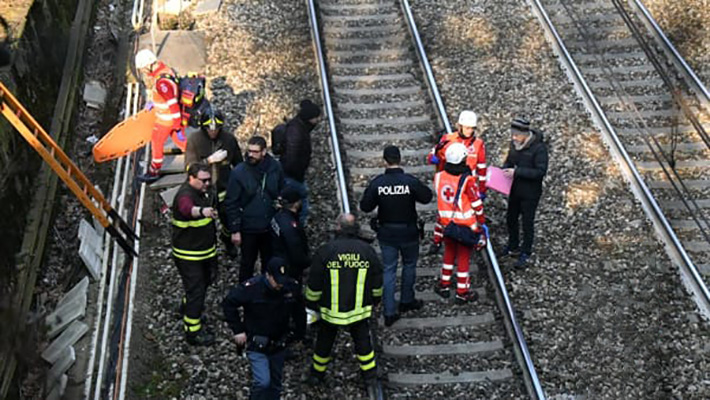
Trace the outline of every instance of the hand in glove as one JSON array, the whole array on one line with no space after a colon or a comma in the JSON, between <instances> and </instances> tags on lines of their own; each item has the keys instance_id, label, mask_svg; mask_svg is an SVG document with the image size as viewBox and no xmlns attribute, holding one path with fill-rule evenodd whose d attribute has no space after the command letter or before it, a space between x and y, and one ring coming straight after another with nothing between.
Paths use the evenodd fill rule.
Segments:
<instances>
[{"instance_id":1,"label":"hand in glove","mask_svg":"<svg viewBox=\"0 0 710 400\"><path fill-rule=\"evenodd\" d=\"M154 107L154 103L151 101L147 101L144 107L144 109L149 111L153 109Z\"/></svg>"},{"instance_id":2,"label":"hand in glove","mask_svg":"<svg viewBox=\"0 0 710 400\"><path fill-rule=\"evenodd\" d=\"M487 197L486 193L482 192L481 191L478 195L478 196L481 201L485 201L485 200Z\"/></svg>"},{"instance_id":3,"label":"hand in glove","mask_svg":"<svg viewBox=\"0 0 710 400\"><path fill-rule=\"evenodd\" d=\"M433 153L428 155L427 160L428 164L434 165L438 165L440 161L440 159Z\"/></svg>"},{"instance_id":4,"label":"hand in glove","mask_svg":"<svg viewBox=\"0 0 710 400\"><path fill-rule=\"evenodd\" d=\"M186 140L185 133L183 129L179 129L178 131L177 129L176 135L178 140L181 141L181 142Z\"/></svg>"},{"instance_id":5,"label":"hand in glove","mask_svg":"<svg viewBox=\"0 0 710 400\"><path fill-rule=\"evenodd\" d=\"M481 233L479 236L479 238L478 242L475 246L476 250L480 250L486 247L487 243L487 236L485 233Z\"/></svg>"},{"instance_id":6,"label":"hand in glove","mask_svg":"<svg viewBox=\"0 0 710 400\"><path fill-rule=\"evenodd\" d=\"M224 161L229 153L226 150L222 149L216 151L207 158L207 162L210 164L218 163Z\"/></svg>"}]
</instances>

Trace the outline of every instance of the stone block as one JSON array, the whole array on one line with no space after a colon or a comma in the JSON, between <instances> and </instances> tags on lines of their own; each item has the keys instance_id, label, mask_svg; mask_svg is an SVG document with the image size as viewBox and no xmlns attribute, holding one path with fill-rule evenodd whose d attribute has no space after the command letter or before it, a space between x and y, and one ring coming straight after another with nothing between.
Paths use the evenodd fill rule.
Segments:
<instances>
[{"instance_id":1,"label":"stone block","mask_svg":"<svg viewBox=\"0 0 710 400\"><path fill-rule=\"evenodd\" d=\"M58 360L64 349L75 344L88 330L88 326L80 321L74 321L65 331L46 348L42 354L42 358L46 361L53 364Z\"/></svg>"},{"instance_id":2,"label":"stone block","mask_svg":"<svg viewBox=\"0 0 710 400\"><path fill-rule=\"evenodd\" d=\"M154 183L150 185L150 189L153 190L169 188L173 187L178 186L185 182L187 178L187 173L177 174L166 175L162 176L159 180Z\"/></svg>"},{"instance_id":3,"label":"stone block","mask_svg":"<svg viewBox=\"0 0 710 400\"><path fill-rule=\"evenodd\" d=\"M102 258L95 250L87 241L82 241L80 245L79 252L80 257L84 263L88 270L94 280L99 280L102 266Z\"/></svg>"},{"instance_id":4,"label":"stone block","mask_svg":"<svg viewBox=\"0 0 710 400\"><path fill-rule=\"evenodd\" d=\"M99 234L91 224L85 220L82 220L79 228L78 237L82 242L82 243L86 242L97 255L100 256L103 254L103 235L99 235Z\"/></svg>"},{"instance_id":5,"label":"stone block","mask_svg":"<svg viewBox=\"0 0 710 400\"><path fill-rule=\"evenodd\" d=\"M85 293L63 304L59 307L46 318L46 323L49 328L48 337L52 338L59 334L70 324L75 320L85 315L87 298Z\"/></svg>"},{"instance_id":6,"label":"stone block","mask_svg":"<svg viewBox=\"0 0 710 400\"><path fill-rule=\"evenodd\" d=\"M178 155L166 155L164 158L164 162L162 167L161 172L165 174L181 173L186 171L185 166L185 156L182 154Z\"/></svg>"},{"instance_id":7,"label":"stone block","mask_svg":"<svg viewBox=\"0 0 710 400\"><path fill-rule=\"evenodd\" d=\"M86 83L84 89L83 98L89 107L97 109L101 109L105 103L107 92L102 83L94 80L93 80Z\"/></svg>"},{"instance_id":8,"label":"stone block","mask_svg":"<svg viewBox=\"0 0 710 400\"><path fill-rule=\"evenodd\" d=\"M185 75L189 72L205 73L206 68L206 63L207 57L204 33L195 31L171 31L155 32L156 47L158 58L171 67L177 70L180 75ZM140 43L139 48L151 48L151 36L149 32L140 37Z\"/></svg>"},{"instance_id":9,"label":"stone block","mask_svg":"<svg viewBox=\"0 0 710 400\"><path fill-rule=\"evenodd\" d=\"M60 380L62 375L66 373L76 360L76 354L74 348L71 346L66 348L60 355L56 363L53 364L47 375L47 387L52 388L56 385L61 383Z\"/></svg>"},{"instance_id":10,"label":"stone block","mask_svg":"<svg viewBox=\"0 0 710 400\"><path fill-rule=\"evenodd\" d=\"M57 308L59 308L68 302L73 300L81 296L86 296L89 284L89 277L85 277L79 282L71 289L66 293L65 293L57 304Z\"/></svg>"},{"instance_id":11,"label":"stone block","mask_svg":"<svg viewBox=\"0 0 710 400\"><path fill-rule=\"evenodd\" d=\"M174 199L179 189L179 185L174 187L166 190L160 193L160 195L162 199L167 206L172 207Z\"/></svg>"},{"instance_id":12,"label":"stone block","mask_svg":"<svg viewBox=\"0 0 710 400\"><path fill-rule=\"evenodd\" d=\"M52 388L47 397L47 400L60 400L65 393L68 382L68 375L63 373L59 379L58 383Z\"/></svg>"},{"instance_id":13,"label":"stone block","mask_svg":"<svg viewBox=\"0 0 710 400\"><path fill-rule=\"evenodd\" d=\"M201 0L197 5L195 9L195 14L200 15L219 11L222 1L220 0Z\"/></svg>"},{"instance_id":14,"label":"stone block","mask_svg":"<svg viewBox=\"0 0 710 400\"><path fill-rule=\"evenodd\" d=\"M193 3L189 0L157 0L157 12L161 14L165 14L177 16Z\"/></svg>"}]
</instances>

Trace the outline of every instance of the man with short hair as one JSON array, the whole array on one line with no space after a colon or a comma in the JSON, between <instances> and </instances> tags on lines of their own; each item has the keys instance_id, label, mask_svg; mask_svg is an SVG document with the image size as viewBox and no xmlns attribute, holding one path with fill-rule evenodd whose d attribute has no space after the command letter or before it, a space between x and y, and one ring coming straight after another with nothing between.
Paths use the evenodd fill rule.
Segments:
<instances>
[{"instance_id":1,"label":"man with short hair","mask_svg":"<svg viewBox=\"0 0 710 400\"><path fill-rule=\"evenodd\" d=\"M283 258L272 257L266 265L264 275L256 276L234 287L223 302L224 315L228 324L234 335L234 339L239 347L246 347L253 378L250 399L279 399L282 388L283 373L289 316L294 305L294 294L298 288L295 281L286 275L287 263ZM243 308L244 316L240 316L239 308Z\"/></svg>"},{"instance_id":2,"label":"man with short hair","mask_svg":"<svg viewBox=\"0 0 710 400\"><path fill-rule=\"evenodd\" d=\"M284 186L284 175L280 164L266 152L266 142L264 138L259 136L254 136L249 139L247 146L247 160L239 164L231 172L227 188L227 195L225 201L225 208L228 228L231 233L231 240L236 246L240 246L242 253L238 280L242 283L253 276L256 259L260 256L262 268L266 265L266 261L272 256L271 239L269 229L271 220L276 212L275 203Z\"/></svg>"},{"instance_id":3,"label":"man with short hair","mask_svg":"<svg viewBox=\"0 0 710 400\"><path fill-rule=\"evenodd\" d=\"M389 327L400 318L400 313L422 308L424 302L415 298L414 285L416 278L416 268L419 252L419 242L420 238L416 208L416 203L427 204L432 200L432 191L418 179L412 175L406 174L400 166L401 154L398 147L391 145L384 148L383 155L386 166L385 173L374 178L367 187L360 202L360 209L365 212L370 212L377 208L377 214L375 227L380 245L384 267L384 292L383 297L385 326ZM400 253L402 258L402 278L400 304L397 312L395 298L396 274Z\"/></svg>"},{"instance_id":4,"label":"man with short hair","mask_svg":"<svg viewBox=\"0 0 710 400\"><path fill-rule=\"evenodd\" d=\"M518 259L513 266L517 268L524 268L531 254L534 236L534 222L536 210L542 195L542 183L548 167L548 149L543 140L543 133L531 129L529 121L523 118L515 118L511 124L511 132L512 138L508 155L503 165L503 173L514 180L513 181L508 201L507 214L506 218L509 237L508 244L503 251L503 256L513 256L518 255ZM523 242L521 247L519 240L519 219L522 215Z\"/></svg>"},{"instance_id":5,"label":"man with short hair","mask_svg":"<svg viewBox=\"0 0 710 400\"><path fill-rule=\"evenodd\" d=\"M186 167L198 162L206 163L211 166L213 182L218 201L219 218L221 227L220 236L228 255L232 258L237 257L237 250L231 240L231 235L226 226L227 222L224 206L228 181L231 169L243 161L241 151L234 135L224 128L224 116L220 111L210 107L200 118L200 130L190 135L187 142L187 148L185 154L185 163Z\"/></svg>"},{"instance_id":6,"label":"man with short hair","mask_svg":"<svg viewBox=\"0 0 710 400\"><path fill-rule=\"evenodd\" d=\"M365 382L370 398L380 398L382 391L377 378L375 353L370 336L369 322L373 307L380 301L382 294L382 265L373 248L358 238L359 227L353 214L341 214L336 221L336 238L322 246L314 256L309 275L306 296L309 308L319 310L322 319L317 337L313 358L313 363L308 381L312 385L318 385L323 383L327 366L332 359L330 355L339 327L347 328L354 342L355 350L360 366L361 375Z\"/></svg>"},{"instance_id":7,"label":"man with short hair","mask_svg":"<svg viewBox=\"0 0 710 400\"><path fill-rule=\"evenodd\" d=\"M217 267L216 228L214 220L218 215L214 207L215 201L210 195L211 174L207 165L195 163L188 167L188 179L179 189L175 197L172 208L173 217L172 224L172 254L181 277L185 291L182 308L184 326L187 342L192 345L212 345L215 336L205 331L201 317L204 310L204 304L207 288L212 280L214 271Z\"/></svg>"},{"instance_id":8,"label":"man with short hair","mask_svg":"<svg viewBox=\"0 0 710 400\"><path fill-rule=\"evenodd\" d=\"M162 167L164 159L164 145L168 137L172 137L174 142L181 150L185 150L187 140L182 125L182 118L179 101L179 86L176 72L158 59L151 50L144 49L135 54L135 68L148 79L145 85L151 87L151 100L145 105L148 110L155 108L156 120L153 128L151 142L151 163L146 174L138 176L139 181L152 182L159 178L159 172Z\"/></svg>"}]
</instances>

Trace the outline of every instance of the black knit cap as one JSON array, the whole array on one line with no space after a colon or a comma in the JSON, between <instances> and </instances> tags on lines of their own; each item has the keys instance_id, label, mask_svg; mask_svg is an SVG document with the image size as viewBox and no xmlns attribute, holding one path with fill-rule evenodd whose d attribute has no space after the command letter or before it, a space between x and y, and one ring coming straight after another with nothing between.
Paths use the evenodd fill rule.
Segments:
<instances>
[{"instance_id":1,"label":"black knit cap","mask_svg":"<svg viewBox=\"0 0 710 400\"><path fill-rule=\"evenodd\" d=\"M300 109L298 113L298 116L301 120L306 121L317 117L321 115L321 108L308 99L300 101Z\"/></svg>"},{"instance_id":2,"label":"black knit cap","mask_svg":"<svg viewBox=\"0 0 710 400\"><path fill-rule=\"evenodd\" d=\"M526 135L530 133L530 122L522 117L517 117L512 120L511 126L511 132L514 134L524 134Z\"/></svg>"}]
</instances>

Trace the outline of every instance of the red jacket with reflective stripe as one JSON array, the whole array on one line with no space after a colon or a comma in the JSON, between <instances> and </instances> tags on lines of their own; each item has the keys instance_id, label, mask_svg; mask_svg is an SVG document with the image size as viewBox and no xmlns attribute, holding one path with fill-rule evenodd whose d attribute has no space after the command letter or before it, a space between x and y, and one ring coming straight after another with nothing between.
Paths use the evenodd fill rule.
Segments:
<instances>
[{"instance_id":1,"label":"red jacket with reflective stripe","mask_svg":"<svg viewBox=\"0 0 710 400\"><path fill-rule=\"evenodd\" d=\"M163 63L158 61L158 67L149 74L155 81L152 93L152 99L157 115L156 123L161 125L168 126L178 129L181 127L181 114L179 102L179 89L176 76L174 71Z\"/></svg>"},{"instance_id":2,"label":"red jacket with reflective stripe","mask_svg":"<svg viewBox=\"0 0 710 400\"><path fill-rule=\"evenodd\" d=\"M465 145L468 151L467 164L477 179L478 185L478 190L481 194L486 192L487 169L485 147L483 140L474 136L467 138L462 138L457 131L447 134L442 137L438 146L439 150L434 153L440 161L437 167L438 171L442 171L446 162L445 153L448 146L453 143L459 142Z\"/></svg>"},{"instance_id":3,"label":"red jacket with reflective stripe","mask_svg":"<svg viewBox=\"0 0 710 400\"><path fill-rule=\"evenodd\" d=\"M466 180L462 187L458 202L454 205L454 201L461 175L453 175L445 171L440 171L435 176L434 182L437 198L438 222L443 226L447 226L449 222L453 222L458 225L474 227L474 230L479 231L481 225L485 223L485 218L483 210L483 204L478 195L478 191L476 187L476 178L470 175L466 175Z\"/></svg>"}]
</instances>

